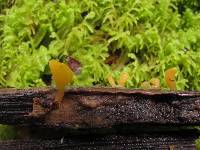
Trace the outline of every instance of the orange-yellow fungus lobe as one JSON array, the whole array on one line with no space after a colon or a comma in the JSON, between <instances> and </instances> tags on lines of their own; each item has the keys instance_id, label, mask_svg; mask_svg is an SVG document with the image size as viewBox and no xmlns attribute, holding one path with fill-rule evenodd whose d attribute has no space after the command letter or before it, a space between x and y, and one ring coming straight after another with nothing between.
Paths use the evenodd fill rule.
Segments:
<instances>
[{"instance_id":1,"label":"orange-yellow fungus lobe","mask_svg":"<svg viewBox=\"0 0 200 150\"><path fill-rule=\"evenodd\" d=\"M148 81L144 81L141 85L141 88L145 90L150 89L150 87L151 87L149 82Z\"/></svg>"},{"instance_id":2,"label":"orange-yellow fungus lobe","mask_svg":"<svg viewBox=\"0 0 200 150\"><path fill-rule=\"evenodd\" d=\"M175 76L177 72L177 70L174 66L173 68L171 68L167 70L166 69L165 75L165 79L166 83L170 89L171 90L176 90L176 85Z\"/></svg>"},{"instance_id":3,"label":"orange-yellow fungus lobe","mask_svg":"<svg viewBox=\"0 0 200 150\"><path fill-rule=\"evenodd\" d=\"M57 94L56 95L56 101L61 102L62 99L64 95L64 90L65 86L69 84L72 81L74 73L73 72L69 67L67 64L61 63L59 61L55 60L50 60L49 62L49 66L54 80L57 88L58 90Z\"/></svg>"},{"instance_id":4,"label":"orange-yellow fungus lobe","mask_svg":"<svg viewBox=\"0 0 200 150\"><path fill-rule=\"evenodd\" d=\"M126 82L127 82L128 78L129 78L129 74L127 72L123 72L122 74L121 72L120 78L118 82L119 86L124 87Z\"/></svg>"},{"instance_id":5,"label":"orange-yellow fungus lobe","mask_svg":"<svg viewBox=\"0 0 200 150\"><path fill-rule=\"evenodd\" d=\"M116 84L111 74L109 74L107 78L109 83L112 87L116 87Z\"/></svg>"},{"instance_id":6,"label":"orange-yellow fungus lobe","mask_svg":"<svg viewBox=\"0 0 200 150\"><path fill-rule=\"evenodd\" d=\"M152 78L150 81L151 88L154 89L159 89L160 87L160 80L157 78Z\"/></svg>"}]
</instances>

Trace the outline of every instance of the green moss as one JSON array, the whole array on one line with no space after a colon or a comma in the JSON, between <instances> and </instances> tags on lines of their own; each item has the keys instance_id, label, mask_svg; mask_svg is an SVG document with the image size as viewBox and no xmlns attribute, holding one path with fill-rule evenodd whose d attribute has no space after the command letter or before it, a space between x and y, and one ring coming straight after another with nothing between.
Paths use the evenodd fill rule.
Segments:
<instances>
[{"instance_id":1,"label":"green moss","mask_svg":"<svg viewBox=\"0 0 200 150\"><path fill-rule=\"evenodd\" d=\"M196 150L200 150L200 138L195 141L196 146Z\"/></svg>"},{"instance_id":2,"label":"green moss","mask_svg":"<svg viewBox=\"0 0 200 150\"><path fill-rule=\"evenodd\" d=\"M2 140L13 139L17 137L17 133L15 128L13 126L1 125L0 126L0 140Z\"/></svg>"},{"instance_id":3,"label":"green moss","mask_svg":"<svg viewBox=\"0 0 200 150\"><path fill-rule=\"evenodd\" d=\"M109 86L107 79L107 74L112 74L116 80L120 77L120 72L125 71L129 73L130 78L126 85L129 88L135 88L140 87L141 82L155 77L160 79L162 87L166 87L164 79L164 71L170 67L178 67L177 82L177 86L179 90L185 90L189 89L196 90L200 90L200 61L200 25L200 14L198 11L199 3L195 0L189 3L185 3L184 0L145 0L141 1L131 0L127 1L97 0L70 0L66 1L60 0L53 1L49 0L31 0L27 1L23 0L16 0L14 5L8 9L5 9L3 14L0 17L1 24L0 29L1 34L0 39L0 60L0 87L22 87L46 86L41 78L42 74L49 74L48 61L54 57L63 61L67 56L71 56L80 61L82 65L82 70L80 74L76 76L73 85L84 86L89 86L98 85ZM120 51L122 55L115 66L120 66L113 70L113 67L105 63L108 56L116 51ZM179 8L184 4L184 9Z\"/></svg>"}]
</instances>

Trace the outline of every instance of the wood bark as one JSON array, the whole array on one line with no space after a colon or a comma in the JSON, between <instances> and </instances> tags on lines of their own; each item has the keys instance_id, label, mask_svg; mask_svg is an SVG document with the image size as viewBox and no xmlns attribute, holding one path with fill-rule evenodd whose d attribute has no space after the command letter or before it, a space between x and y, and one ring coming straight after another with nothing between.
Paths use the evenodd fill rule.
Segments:
<instances>
[{"instance_id":1,"label":"wood bark","mask_svg":"<svg viewBox=\"0 0 200 150\"><path fill-rule=\"evenodd\" d=\"M70 88L66 89L63 101L58 108L55 107L54 100L56 90L51 88L39 88L22 90L10 89L0 89L0 124L29 125L54 127L75 128L110 128L117 125L124 124L138 125L139 124L178 125L200 125L200 92L173 92L153 91L136 90L113 88L99 88L96 87L92 88ZM37 105L33 103L37 101ZM33 111L33 106L34 108L34 114Z\"/></svg>"},{"instance_id":2,"label":"wood bark","mask_svg":"<svg viewBox=\"0 0 200 150\"><path fill-rule=\"evenodd\" d=\"M32 127L35 128L34 135L29 139L21 139L4 141L0 141L0 149L9 150L19 150L72 149L148 149L171 149L176 150L180 149L191 150L195 149L195 141L199 135L197 132L185 131L181 130L177 131L174 127L179 127L191 125L200 125L200 92L189 92L157 91L153 90L149 91L112 88L70 88L66 89L62 103L58 106L55 102L56 89L49 88L19 89L0 89L0 124L7 124Z\"/></svg>"},{"instance_id":3,"label":"wood bark","mask_svg":"<svg viewBox=\"0 0 200 150\"><path fill-rule=\"evenodd\" d=\"M1 141L0 142L0 149L5 150L57 150L55 149L64 150L68 149L67 150L71 149L75 150L82 149L89 149L93 150L97 149L99 150L112 149L117 150L122 149L153 150L195 150L195 144L194 139L195 141L196 136L192 135L184 134L186 135L180 134L175 135L149 134L134 134L132 135L118 135L96 136L85 136L77 138L78 137L67 138L69 137L60 137L60 139L39 139L23 140Z\"/></svg>"}]
</instances>

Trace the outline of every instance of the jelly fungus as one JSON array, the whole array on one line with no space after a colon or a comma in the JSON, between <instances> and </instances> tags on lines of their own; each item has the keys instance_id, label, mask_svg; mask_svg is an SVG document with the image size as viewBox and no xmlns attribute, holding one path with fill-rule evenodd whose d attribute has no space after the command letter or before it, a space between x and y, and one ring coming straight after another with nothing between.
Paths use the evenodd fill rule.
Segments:
<instances>
[{"instance_id":1,"label":"jelly fungus","mask_svg":"<svg viewBox=\"0 0 200 150\"><path fill-rule=\"evenodd\" d=\"M61 63L59 61L55 60L51 60L49 61L49 65L52 75L53 79L55 82L56 86L58 90L56 94L56 98L55 101L60 103L61 102L64 95L64 90L65 86L69 84L71 81L72 83L74 73L73 72L69 67L67 64Z\"/></svg>"},{"instance_id":2,"label":"jelly fungus","mask_svg":"<svg viewBox=\"0 0 200 150\"><path fill-rule=\"evenodd\" d=\"M170 89L171 90L176 90L176 85L175 76L177 72L177 70L174 66L173 68L171 68L165 71L165 80L167 85Z\"/></svg>"}]
</instances>

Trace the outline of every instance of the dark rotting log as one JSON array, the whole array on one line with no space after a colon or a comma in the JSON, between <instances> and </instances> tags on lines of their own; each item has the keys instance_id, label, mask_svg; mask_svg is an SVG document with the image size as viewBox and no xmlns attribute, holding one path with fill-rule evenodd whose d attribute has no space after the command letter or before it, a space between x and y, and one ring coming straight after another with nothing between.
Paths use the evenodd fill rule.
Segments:
<instances>
[{"instance_id":1,"label":"dark rotting log","mask_svg":"<svg viewBox=\"0 0 200 150\"><path fill-rule=\"evenodd\" d=\"M76 138L61 137L58 139L44 139L16 140L4 141L0 141L0 149L5 150L53 150L60 149L58 150L81 149L99 149L97 150L112 149L117 150L122 149L155 150L194 150L195 148L195 142L196 136L194 135L183 134L179 135L157 134L134 134L132 135L118 135L96 136L88 136Z\"/></svg>"},{"instance_id":2,"label":"dark rotting log","mask_svg":"<svg viewBox=\"0 0 200 150\"><path fill-rule=\"evenodd\" d=\"M117 125L124 124L154 124L163 125L167 124L188 125L200 125L200 92L192 92L154 91L156 90L148 91L132 89L108 88L93 87L89 88L72 88L72 87L65 90L65 96L59 108L56 108L54 104L55 89L49 88L38 88L22 90L8 89L0 89L0 124L9 124L45 126L52 127L77 128L99 128L103 127L110 128Z\"/></svg>"}]
</instances>

